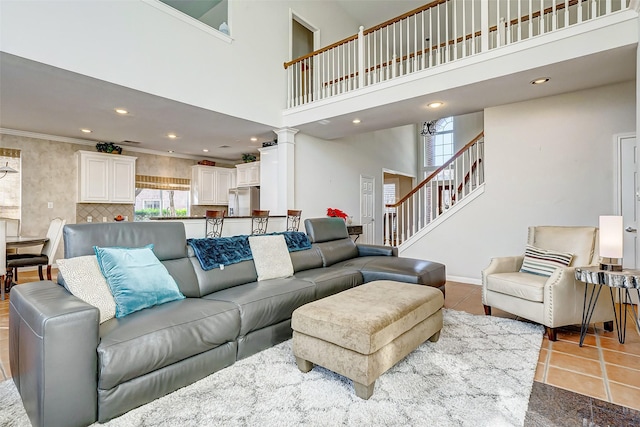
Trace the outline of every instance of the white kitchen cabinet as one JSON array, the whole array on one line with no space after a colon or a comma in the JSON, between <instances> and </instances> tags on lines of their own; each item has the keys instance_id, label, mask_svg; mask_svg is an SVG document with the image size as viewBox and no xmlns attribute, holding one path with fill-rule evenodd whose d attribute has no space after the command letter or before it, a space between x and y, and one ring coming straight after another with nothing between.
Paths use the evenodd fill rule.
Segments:
<instances>
[{"instance_id":1,"label":"white kitchen cabinet","mask_svg":"<svg viewBox=\"0 0 640 427\"><path fill-rule=\"evenodd\" d=\"M135 165L136 157L85 151L77 151L78 163L78 203L112 203L135 204Z\"/></svg>"},{"instance_id":2,"label":"white kitchen cabinet","mask_svg":"<svg viewBox=\"0 0 640 427\"><path fill-rule=\"evenodd\" d=\"M237 187L260 186L260 160L255 162L251 162L239 164L236 165L237 175Z\"/></svg>"},{"instance_id":3,"label":"white kitchen cabinet","mask_svg":"<svg viewBox=\"0 0 640 427\"><path fill-rule=\"evenodd\" d=\"M229 189L235 187L236 175L235 169L200 165L194 165L192 169L191 194L191 203L194 205L228 205L229 200L228 195Z\"/></svg>"}]
</instances>

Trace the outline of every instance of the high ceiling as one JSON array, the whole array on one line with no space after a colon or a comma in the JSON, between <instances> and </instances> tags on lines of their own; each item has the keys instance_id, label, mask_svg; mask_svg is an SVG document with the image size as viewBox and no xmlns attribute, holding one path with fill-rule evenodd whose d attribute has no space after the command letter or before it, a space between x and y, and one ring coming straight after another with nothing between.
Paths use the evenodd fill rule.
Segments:
<instances>
[{"instance_id":1,"label":"high ceiling","mask_svg":"<svg viewBox=\"0 0 640 427\"><path fill-rule=\"evenodd\" d=\"M164 152L172 150L178 155L235 162L240 160L242 153L255 152L262 144L275 138L272 125L251 122L131 89L4 53L0 53L0 127L78 139L91 142L110 141L125 147L136 147ZM604 52L600 57L586 57L576 61L563 62L543 70L546 76L556 73L564 84L552 86L540 92L543 96L621 81L635 79L635 48ZM421 117L417 105L423 101L420 97L362 111L363 125L356 130L351 123L350 115L331 117L330 132L315 121L297 126L303 132L328 139L418 122L432 118ZM481 110L487 106L519 101L524 98L521 79L529 76L513 76L447 91L447 96L464 100L465 107L446 111L446 116ZM366 28L420 6L423 1L338 0L343 9ZM116 114L113 107L125 104L133 113L123 117ZM175 129L180 138L173 140L167 137L167 130ZM90 134L81 134L80 129L89 126L96 130ZM257 141L249 142L251 137L257 137Z\"/></svg>"}]
</instances>

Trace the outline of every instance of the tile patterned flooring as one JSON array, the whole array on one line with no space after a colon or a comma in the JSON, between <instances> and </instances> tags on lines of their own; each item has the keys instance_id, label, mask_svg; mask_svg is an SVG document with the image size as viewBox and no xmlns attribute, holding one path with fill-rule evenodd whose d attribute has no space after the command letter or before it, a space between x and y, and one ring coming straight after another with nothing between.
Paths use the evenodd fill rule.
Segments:
<instances>
[{"instance_id":1,"label":"tile patterned flooring","mask_svg":"<svg viewBox=\"0 0 640 427\"><path fill-rule=\"evenodd\" d=\"M586 425L590 426L607 425L640 425L640 355L640 334L631 317L627 321L626 344L618 343L616 332L605 332L600 323L590 327L583 347L579 347L579 327L562 328L558 333L558 341L552 342L545 337L542 344L532 395L525 425L529 426ZM475 285L447 282L445 307L484 316L481 300L481 288ZM8 318L9 306L8 299L0 302L0 380L11 377L8 353ZM21 271L19 277L21 283L37 280L37 272ZM517 318L513 315L493 308L493 316Z\"/></svg>"}]
</instances>

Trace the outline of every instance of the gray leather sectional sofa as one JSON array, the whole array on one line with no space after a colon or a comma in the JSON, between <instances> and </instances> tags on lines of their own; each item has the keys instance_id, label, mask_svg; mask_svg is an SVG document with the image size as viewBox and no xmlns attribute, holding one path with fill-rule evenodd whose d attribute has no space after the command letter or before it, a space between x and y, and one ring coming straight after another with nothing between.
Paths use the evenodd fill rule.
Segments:
<instances>
[{"instance_id":1,"label":"gray leather sectional sofa","mask_svg":"<svg viewBox=\"0 0 640 427\"><path fill-rule=\"evenodd\" d=\"M444 291L445 268L442 264L416 259L398 258L396 248L370 245L357 245L349 238L344 222L338 218L306 219L305 224L313 248L290 253L295 272L293 277L259 282L253 261L245 261L219 269L204 271L186 241L182 223L111 223L67 225L64 230L65 258L94 254L93 246L139 247L152 243L157 257L165 266L187 298L152 307L99 324L99 310L72 295L64 287L50 281L23 284L12 289L10 301L10 362L13 377L33 426L83 426L98 421L103 422L200 379L239 360L290 338L292 311L307 303L372 280L387 279L437 287Z\"/></svg>"}]
</instances>

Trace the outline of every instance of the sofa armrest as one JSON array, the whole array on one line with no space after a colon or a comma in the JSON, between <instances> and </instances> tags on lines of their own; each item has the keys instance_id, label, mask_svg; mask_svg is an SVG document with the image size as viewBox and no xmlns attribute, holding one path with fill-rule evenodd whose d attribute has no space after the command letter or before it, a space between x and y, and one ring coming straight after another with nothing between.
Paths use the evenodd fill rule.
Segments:
<instances>
[{"instance_id":1,"label":"sofa armrest","mask_svg":"<svg viewBox=\"0 0 640 427\"><path fill-rule=\"evenodd\" d=\"M484 284L484 279L487 275L492 274L512 272L516 272L520 270L524 258L521 254L520 256L496 257L491 259L490 264L482 272L483 282Z\"/></svg>"},{"instance_id":2,"label":"sofa armrest","mask_svg":"<svg viewBox=\"0 0 640 427\"><path fill-rule=\"evenodd\" d=\"M385 246L380 245L362 244L356 244L358 251L358 256L362 257L363 256L398 256L398 251L397 247Z\"/></svg>"},{"instance_id":3,"label":"sofa armrest","mask_svg":"<svg viewBox=\"0 0 640 427\"><path fill-rule=\"evenodd\" d=\"M75 426L92 424L97 418L97 348L99 341L99 310L72 295L67 290L51 281L39 281L14 287L11 291L9 321L9 340L10 362L13 379L19 391L31 422L35 426Z\"/></svg>"}]
</instances>

